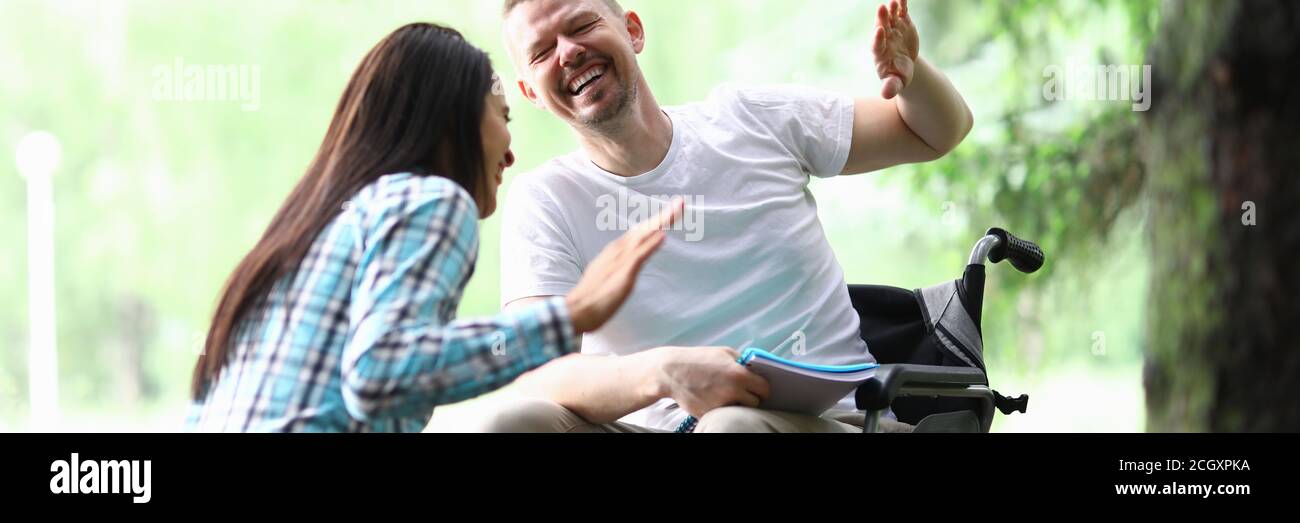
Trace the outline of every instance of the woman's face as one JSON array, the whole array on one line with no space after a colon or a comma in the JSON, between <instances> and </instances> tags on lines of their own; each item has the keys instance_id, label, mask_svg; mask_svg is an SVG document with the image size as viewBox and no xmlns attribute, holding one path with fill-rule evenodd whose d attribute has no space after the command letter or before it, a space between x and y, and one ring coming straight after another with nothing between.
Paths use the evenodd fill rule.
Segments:
<instances>
[{"instance_id":1,"label":"woman's face","mask_svg":"<svg viewBox=\"0 0 1300 523\"><path fill-rule=\"evenodd\" d=\"M485 192L480 201L480 218L484 219L492 215L496 209L497 191L503 180L504 170L512 165L515 159L511 149L511 136L508 129L509 115L509 107L501 90L495 88L487 96L481 130L481 138L484 150L484 171L487 177L484 184Z\"/></svg>"}]
</instances>

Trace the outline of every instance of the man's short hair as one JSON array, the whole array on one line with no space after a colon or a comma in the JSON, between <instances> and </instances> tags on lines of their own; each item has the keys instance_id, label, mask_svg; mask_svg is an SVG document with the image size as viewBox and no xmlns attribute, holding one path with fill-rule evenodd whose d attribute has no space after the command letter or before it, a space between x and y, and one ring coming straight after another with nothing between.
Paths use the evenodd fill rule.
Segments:
<instances>
[{"instance_id":1,"label":"man's short hair","mask_svg":"<svg viewBox=\"0 0 1300 523\"><path fill-rule=\"evenodd\" d=\"M617 0L602 0L603 2L616 17L621 17L625 14L623 9ZM508 16L513 9L519 5L530 0L505 0L504 2L503 17Z\"/></svg>"}]
</instances>

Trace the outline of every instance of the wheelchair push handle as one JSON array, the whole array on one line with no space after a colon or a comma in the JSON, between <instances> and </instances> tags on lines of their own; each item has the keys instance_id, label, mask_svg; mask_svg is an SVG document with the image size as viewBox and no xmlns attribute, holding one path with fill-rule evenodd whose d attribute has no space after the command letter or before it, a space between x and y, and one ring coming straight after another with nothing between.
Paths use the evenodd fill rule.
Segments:
<instances>
[{"instance_id":1,"label":"wheelchair push handle","mask_svg":"<svg viewBox=\"0 0 1300 523\"><path fill-rule=\"evenodd\" d=\"M997 244L987 251L988 260L994 263L998 263L1004 260L1008 261L1019 271L1026 274L1034 273L1042 267L1045 261L1045 255L1038 245L1030 241L1021 239L1000 228L990 228L986 234L998 238Z\"/></svg>"}]
</instances>

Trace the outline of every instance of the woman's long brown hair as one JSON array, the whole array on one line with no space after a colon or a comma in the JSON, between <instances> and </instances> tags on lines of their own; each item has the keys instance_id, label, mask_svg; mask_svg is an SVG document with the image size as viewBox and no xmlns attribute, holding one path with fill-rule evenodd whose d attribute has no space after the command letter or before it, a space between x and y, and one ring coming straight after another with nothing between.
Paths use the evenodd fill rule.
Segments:
<instances>
[{"instance_id":1,"label":"woman's long brown hair","mask_svg":"<svg viewBox=\"0 0 1300 523\"><path fill-rule=\"evenodd\" d=\"M198 401L227 364L240 321L269 294L276 283L296 271L319 234L342 212L345 203L364 187L384 175L403 172L434 173L455 181L481 203L487 186L480 130L486 98L492 87L493 73L487 55L467 42L456 30L432 24L420 23L403 26L384 38L369 52L351 78L339 102L321 146L303 176L274 217L258 242L238 265L223 287L205 342L204 351L195 365L190 395Z\"/></svg>"}]
</instances>

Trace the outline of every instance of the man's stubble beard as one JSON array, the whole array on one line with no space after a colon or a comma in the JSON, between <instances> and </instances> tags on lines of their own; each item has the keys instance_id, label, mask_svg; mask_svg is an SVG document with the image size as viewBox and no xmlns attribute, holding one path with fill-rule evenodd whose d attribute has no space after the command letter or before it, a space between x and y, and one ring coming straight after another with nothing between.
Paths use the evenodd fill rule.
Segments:
<instances>
[{"instance_id":1,"label":"man's stubble beard","mask_svg":"<svg viewBox=\"0 0 1300 523\"><path fill-rule=\"evenodd\" d=\"M625 87L621 86L618 92L611 95L618 98L604 110L589 118L579 117L578 122L580 126L603 135L616 134L624 128L631 111L639 94L637 83L633 81Z\"/></svg>"}]
</instances>

